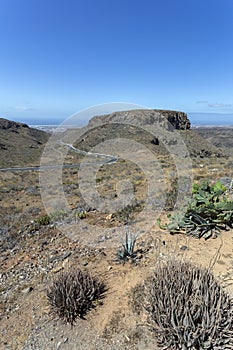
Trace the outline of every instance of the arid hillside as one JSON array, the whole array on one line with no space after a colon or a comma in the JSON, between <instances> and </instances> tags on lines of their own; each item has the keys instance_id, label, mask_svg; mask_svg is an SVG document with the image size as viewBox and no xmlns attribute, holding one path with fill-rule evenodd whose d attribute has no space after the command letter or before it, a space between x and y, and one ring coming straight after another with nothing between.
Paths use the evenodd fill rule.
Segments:
<instances>
[{"instance_id":1,"label":"arid hillside","mask_svg":"<svg viewBox=\"0 0 233 350\"><path fill-rule=\"evenodd\" d=\"M0 167L20 166L25 165L38 163L44 146L48 139L50 135L42 131L31 128L26 124L19 123L2 118L0 118Z\"/></svg>"},{"instance_id":2,"label":"arid hillside","mask_svg":"<svg viewBox=\"0 0 233 350\"><path fill-rule=\"evenodd\" d=\"M165 307L159 321L165 335L176 334L177 328L186 331L185 336L190 342L189 333L193 337L208 330L210 336L205 334L204 349L233 349L229 339L233 331L229 311L229 300L233 300L233 187L233 163L232 152L225 152L207 141L206 137L189 128L189 121L184 114L178 114L185 119L174 119L174 130L169 129L169 139L151 133L149 128L139 127L127 115L129 126L117 120L113 123L99 117L93 119L81 137L77 136L73 146L86 152L101 151L101 144L106 145L110 154L119 154L113 162L101 162L101 155L97 158L85 152L81 154L71 146L67 152L68 133L56 134L55 143L67 166L36 171L32 169L0 171L0 350L159 350L158 324L150 317L156 296L160 296L159 305ZM84 315L77 316L73 325L67 324L51 307L48 297L48 288L65 273L78 270L96 277L107 287L103 297L97 297ZM42 152L49 135L14 122L1 120L1 155L2 167L33 164L39 165ZM198 223L191 232L183 229L182 205L187 205L186 198L179 198L177 193L185 187L183 180L186 173L177 171L177 163L182 165L189 158L193 181L196 185L206 181L216 187L213 198L209 186L200 187L193 205L202 199L208 206L207 211L215 214L214 209L224 208L211 224L192 211L190 220L198 219ZM152 283L159 269L171 260L175 260L178 273L171 282L162 277L156 293ZM207 270L207 279L197 282L198 273L194 273L193 284L188 280L183 284L183 272L187 272L183 263ZM174 205L177 200L180 211L175 213L176 225L172 232L166 225L175 211ZM166 345L168 350L181 348L179 337L175 335L169 341L178 343L176 347L162 341L162 348ZM176 139L179 134L189 151L188 155L179 153L179 143ZM229 325L222 340L218 342L218 333L225 323ZM154 120L146 112L140 113L140 123ZM119 198L129 200L122 208L109 205L117 202ZM219 178L226 185L223 203L218 198L223 187L218 182ZM169 306L170 294L176 297L176 302ZM195 328L198 323L198 331L190 333L189 326ZM164 329L164 317L171 318ZM77 131L73 129L71 133L74 140ZM190 310L197 314L190 319ZM171 153L174 148L177 152L176 157ZM204 300L212 300L207 303L201 298L204 291ZM212 338L219 344L213 346ZM201 231L203 238L196 238ZM229 340L229 348L223 344ZM188 221L188 230L193 226ZM221 296L222 304L217 303ZM80 165L84 158L83 169ZM65 300L73 299L69 295ZM183 298L184 289L187 297ZM90 295L94 292L91 286Z\"/></svg>"},{"instance_id":3,"label":"arid hillside","mask_svg":"<svg viewBox=\"0 0 233 350\"><path fill-rule=\"evenodd\" d=\"M199 128L194 128L194 131L201 136L218 148L224 150L228 155L232 154L233 142L233 127L197 127Z\"/></svg>"}]
</instances>

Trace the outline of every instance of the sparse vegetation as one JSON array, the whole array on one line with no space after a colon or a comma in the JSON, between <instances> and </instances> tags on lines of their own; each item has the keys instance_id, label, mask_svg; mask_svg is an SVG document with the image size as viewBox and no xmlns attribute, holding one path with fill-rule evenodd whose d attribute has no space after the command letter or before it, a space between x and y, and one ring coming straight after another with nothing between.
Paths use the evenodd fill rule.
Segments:
<instances>
[{"instance_id":1,"label":"sparse vegetation","mask_svg":"<svg viewBox=\"0 0 233 350\"><path fill-rule=\"evenodd\" d=\"M188 350L213 349L233 349L233 313L232 302L227 294L216 281L213 276L208 270L199 268L191 264L173 260L166 263L158 268L151 279L146 283L145 292L145 307L148 313L149 322L158 340L159 345L166 349L184 349Z\"/></svg>"},{"instance_id":2,"label":"sparse vegetation","mask_svg":"<svg viewBox=\"0 0 233 350\"><path fill-rule=\"evenodd\" d=\"M36 220L35 219L35 223L39 225L39 226L43 225L41 226L49 225L51 221L51 219L49 215L44 215L40 217Z\"/></svg>"},{"instance_id":3,"label":"sparse vegetation","mask_svg":"<svg viewBox=\"0 0 233 350\"><path fill-rule=\"evenodd\" d=\"M49 215L49 216L52 222L53 221L60 221L64 220L64 218L68 216L68 213L64 210L58 210L54 212Z\"/></svg>"},{"instance_id":4,"label":"sparse vegetation","mask_svg":"<svg viewBox=\"0 0 233 350\"><path fill-rule=\"evenodd\" d=\"M162 336L156 327L155 317L158 312L152 303L155 286L155 273L152 279L148 279L158 262L176 254L181 257L198 261L204 267L216 260L215 275L233 298L232 274L233 270L232 251L232 229L215 240L200 241L181 235L169 235L167 231L162 232L154 226L147 230L144 221L152 225L154 219L143 215L142 211L150 193L149 204L151 209L163 200L168 181L167 201L164 208L171 212L177 199L178 186L175 162L162 143L155 146L150 143L152 136L134 129L131 137L154 153L161 167L165 182L158 181L151 192L147 191L150 179L147 175L157 169L154 162L148 163L148 173L129 160L120 159L115 163L101 165L96 174L96 189L100 197L100 202L93 200L92 205L86 203L79 187L80 180L85 180L85 176L80 176L78 165L84 157L71 151L65 156L62 178L68 210L56 199L47 214L40 196L39 171L5 171L0 173L0 184L1 206L0 217L1 283L0 294L1 332L0 349L53 349L58 347L107 349L157 349L157 335ZM233 349L229 338L233 335L228 321L232 314L228 309L227 299L224 307L224 292L216 287L213 279L199 281L198 276L193 284L183 278L184 270L180 268L168 287L166 281L156 282L161 288L157 295L164 308L163 320L171 310L179 310L173 312L175 325L171 322L165 324L167 337L162 345L166 348L185 349L185 344L180 345L179 333L187 340L189 328L190 343L196 337L213 336L214 341L204 340L205 349ZM225 176L232 181L232 158L215 158L215 150L209 146L212 156L199 151L206 148L187 130L187 142L190 147L190 155L199 154L193 161L193 173L195 180L216 179ZM23 141L28 149L22 148L14 136L20 136L14 133L12 137L14 148L2 149L2 166L38 165L43 143L37 148L31 148L23 136ZM82 281L67 276L73 271L60 273L71 267L86 269L98 276L105 276L110 292L105 301L100 281L86 292ZM99 204L108 201L117 202L121 198L131 198L131 190L134 195L128 206L117 212L99 211ZM83 149L89 151L97 143L110 138L97 130L82 141ZM195 234L205 237L218 234L218 230L229 226L219 223L206 233L201 225ZM225 191L210 205L217 206L230 201L233 191L231 181L231 189ZM77 326L73 329L64 328L64 323L47 317L48 305L57 318ZM176 291L179 295L170 310L166 305ZM203 319L200 327L192 311L195 307ZM52 199L56 191L56 184L51 184L48 191ZM201 211L206 205L203 199L193 206ZM109 135L115 138L119 129L109 127ZM188 288L191 294L186 304L182 295ZM221 316L223 321L215 332L214 328ZM178 278L188 285L178 288ZM193 235L193 231L187 232L181 227L179 232ZM123 226L121 241L116 235ZM191 349L203 349L196 342ZM88 318L85 322L78 320L86 314ZM134 314L129 309L128 300L134 308ZM109 154L115 147L109 142ZM146 320L145 307L148 312L147 324L142 321ZM181 307L187 318L182 319ZM48 288L46 282L55 279ZM96 307L96 312L88 312L92 307ZM193 288L199 285L200 294ZM186 212L181 212L180 222ZM197 184L197 196L201 184ZM127 236L123 228L129 228ZM49 291L54 293L49 300ZM179 176L179 187L183 181ZM115 246L116 236L120 240ZM152 306L156 315L151 314ZM118 137L123 136L121 129ZM232 157L232 148L228 153ZM34 160L29 156L34 153ZM209 294L205 289L208 284ZM189 321L192 328L187 327ZM228 188L222 178L222 183ZM72 289L76 283L77 289ZM75 294L78 299L72 299ZM98 326L91 328L94 323Z\"/></svg>"},{"instance_id":5,"label":"sparse vegetation","mask_svg":"<svg viewBox=\"0 0 233 350\"><path fill-rule=\"evenodd\" d=\"M83 210L79 211L76 211L75 213L75 217L78 219L85 219L87 215L87 211Z\"/></svg>"},{"instance_id":6,"label":"sparse vegetation","mask_svg":"<svg viewBox=\"0 0 233 350\"><path fill-rule=\"evenodd\" d=\"M143 207L144 202L142 201L135 201L134 203L130 204L129 204L123 208L118 210L115 214L114 212L114 218L118 220L127 224L130 221L134 214L135 214L141 211Z\"/></svg>"},{"instance_id":7,"label":"sparse vegetation","mask_svg":"<svg viewBox=\"0 0 233 350\"><path fill-rule=\"evenodd\" d=\"M78 269L74 271L68 271L64 273L61 273L58 277L47 290L47 297L51 307L52 311L60 317L64 321L73 325L78 317L83 318L89 309L95 306L95 302L99 302L99 301L103 296L106 291L106 288L105 284L95 277L92 277L87 273Z\"/></svg>"}]
</instances>

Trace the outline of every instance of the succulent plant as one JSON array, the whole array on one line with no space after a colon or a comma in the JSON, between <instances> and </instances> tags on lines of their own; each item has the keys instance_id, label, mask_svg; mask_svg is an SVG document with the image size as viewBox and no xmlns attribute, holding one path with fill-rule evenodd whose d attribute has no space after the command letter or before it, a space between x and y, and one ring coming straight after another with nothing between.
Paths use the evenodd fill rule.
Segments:
<instances>
[{"instance_id":1,"label":"succulent plant","mask_svg":"<svg viewBox=\"0 0 233 350\"><path fill-rule=\"evenodd\" d=\"M89 309L95 306L95 301L99 301L104 295L107 290L105 284L95 277L91 277L88 273L84 272L79 269L73 271L69 271L62 273L54 280L52 284L47 290L47 297L51 307L53 313L57 314L60 318L69 323L73 325L77 318L83 318Z\"/></svg>"},{"instance_id":2,"label":"succulent plant","mask_svg":"<svg viewBox=\"0 0 233 350\"><path fill-rule=\"evenodd\" d=\"M213 236L214 238L222 230L227 230L233 227L233 201L228 201L225 195L226 189L219 181L214 184L209 184L209 182L204 182L201 184L194 184L193 186L192 197L186 208L182 208L180 212L167 217L171 220L165 226L161 226L159 218L158 221L160 228L169 230L172 233L183 233L198 238L204 237L203 238L207 239Z\"/></svg>"},{"instance_id":3,"label":"succulent plant","mask_svg":"<svg viewBox=\"0 0 233 350\"><path fill-rule=\"evenodd\" d=\"M169 261L164 265L159 267L154 274L153 278L148 283L146 289L146 308L149 318L158 339L159 344L165 349L200 350L203 349L233 349L233 315L232 300L217 282L214 277L208 270L199 268L187 262Z\"/></svg>"},{"instance_id":4,"label":"succulent plant","mask_svg":"<svg viewBox=\"0 0 233 350\"><path fill-rule=\"evenodd\" d=\"M134 249L137 238L137 236L136 235L132 235L129 231L126 231L124 240L121 236L120 238L122 245L123 249L118 250L117 253L117 258L120 260L128 260L126 259L131 258L135 257L135 254Z\"/></svg>"}]
</instances>

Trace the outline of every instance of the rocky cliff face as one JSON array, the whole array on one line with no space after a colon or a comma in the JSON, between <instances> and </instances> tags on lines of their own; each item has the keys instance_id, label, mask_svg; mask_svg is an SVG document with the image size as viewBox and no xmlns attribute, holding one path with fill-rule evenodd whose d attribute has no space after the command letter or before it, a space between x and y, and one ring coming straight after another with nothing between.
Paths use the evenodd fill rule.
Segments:
<instances>
[{"instance_id":1,"label":"rocky cliff face","mask_svg":"<svg viewBox=\"0 0 233 350\"><path fill-rule=\"evenodd\" d=\"M191 124L190 121L187 116L188 115L183 112L177 111L162 110L158 111L162 116L167 118L170 123L176 128L174 129L182 130L186 130L190 129Z\"/></svg>"},{"instance_id":2,"label":"rocky cliff face","mask_svg":"<svg viewBox=\"0 0 233 350\"><path fill-rule=\"evenodd\" d=\"M151 110L143 109L141 110L135 110L115 112L111 114L93 117L89 122L88 126L93 127L101 124L110 123L138 123L141 125L151 125L157 123L162 127L164 127L167 129L187 130L190 129L190 122L186 114L182 112L177 111L161 110Z\"/></svg>"}]
</instances>

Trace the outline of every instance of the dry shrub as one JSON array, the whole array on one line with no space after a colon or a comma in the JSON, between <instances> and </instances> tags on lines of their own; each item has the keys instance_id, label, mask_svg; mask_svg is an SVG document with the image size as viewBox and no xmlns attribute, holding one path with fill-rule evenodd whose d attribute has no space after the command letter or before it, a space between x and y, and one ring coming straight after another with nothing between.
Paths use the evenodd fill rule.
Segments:
<instances>
[{"instance_id":1,"label":"dry shrub","mask_svg":"<svg viewBox=\"0 0 233 350\"><path fill-rule=\"evenodd\" d=\"M88 310L93 307L99 300L103 298L106 288L105 284L95 277L91 277L88 273L84 272L78 269L74 271L68 271L60 274L58 277L47 290L47 297L51 307L52 311L65 321L73 325L77 318L78 317L83 318Z\"/></svg>"},{"instance_id":2,"label":"dry shrub","mask_svg":"<svg viewBox=\"0 0 233 350\"><path fill-rule=\"evenodd\" d=\"M146 285L146 309L149 314L150 323L158 338L159 344L166 349L179 349L186 350L190 349L194 350L207 349L233 349L233 316L232 301L208 270L199 268L189 263L178 262L173 260L159 267L152 278Z\"/></svg>"}]
</instances>

